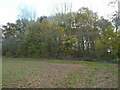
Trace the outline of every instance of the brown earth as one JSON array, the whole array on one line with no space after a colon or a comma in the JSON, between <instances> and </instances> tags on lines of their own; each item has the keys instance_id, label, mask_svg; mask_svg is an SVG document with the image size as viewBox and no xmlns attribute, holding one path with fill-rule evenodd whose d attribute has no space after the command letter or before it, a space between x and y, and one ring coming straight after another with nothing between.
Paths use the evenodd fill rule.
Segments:
<instances>
[{"instance_id":1,"label":"brown earth","mask_svg":"<svg viewBox=\"0 0 120 90\"><path fill-rule=\"evenodd\" d=\"M69 73L73 72L77 70L81 67L83 67L86 65L82 64L62 64L54 63L40 62L24 61L3 61L3 75L4 73L3 78L4 78L3 81L3 88L5 87L9 88L11 87L20 88L18 87L26 88L24 87L31 88L43 88L47 87L48 88L57 87L58 81L60 81L69 75Z\"/></svg>"}]
</instances>

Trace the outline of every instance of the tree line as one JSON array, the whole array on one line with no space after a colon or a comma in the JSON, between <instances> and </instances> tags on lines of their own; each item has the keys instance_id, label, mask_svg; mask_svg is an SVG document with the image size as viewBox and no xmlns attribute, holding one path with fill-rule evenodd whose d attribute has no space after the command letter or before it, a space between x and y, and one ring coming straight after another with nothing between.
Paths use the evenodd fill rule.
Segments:
<instances>
[{"instance_id":1,"label":"tree line","mask_svg":"<svg viewBox=\"0 0 120 90\"><path fill-rule=\"evenodd\" d=\"M4 57L24 57L39 58L43 58L64 59L70 59L89 60L94 60L92 61L99 60L104 60L111 61L109 60L115 61L119 59L120 49L120 31L114 29L117 28L118 30L117 26L117 22L112 22L102 17L100 19L97 14L88 8L82 7L76 12L67 12L63 13L59 12L52 16L42 16L37 18L37 20L23 18L16 20L16 23L7 23L7 25L3 25L2 30L2 53Z\"/></svg>"}]
</instances>

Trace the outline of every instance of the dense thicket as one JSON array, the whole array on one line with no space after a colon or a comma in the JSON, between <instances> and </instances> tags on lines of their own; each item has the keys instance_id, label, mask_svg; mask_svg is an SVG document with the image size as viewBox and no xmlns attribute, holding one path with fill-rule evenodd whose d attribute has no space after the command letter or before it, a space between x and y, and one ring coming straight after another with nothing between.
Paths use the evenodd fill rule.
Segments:
<instances>
[{"instance_id":1,"label":"dense thicket","mask_svg":"<svg viewBox=\"0 0 120 90\"><path fill-rule=\"evenodd\" d=\"M116 60L119 58L120 50L120 31L115 31L114 33L114 28L113 23L103 18L98 18L97 14L87 8L81 8L77 11L79 12L58 13L56 15L48 17L43 16L35 20L20 19L15 22L17 23L7 23L7 25L4 25L2 30L3 30L2 46L3 50L3 56L8 57L23 57L44 58L65 59L70 59L91 60Z\"/></svg>"}]
</instances>

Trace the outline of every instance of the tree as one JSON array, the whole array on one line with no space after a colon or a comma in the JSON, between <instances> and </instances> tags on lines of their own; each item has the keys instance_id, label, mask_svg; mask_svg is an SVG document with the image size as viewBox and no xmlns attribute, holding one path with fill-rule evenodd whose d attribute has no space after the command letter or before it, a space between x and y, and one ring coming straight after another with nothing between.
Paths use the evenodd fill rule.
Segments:
<instances>
[{"instance_id":1,"label":"tree","mask_svg":"<svg viewBox=\"0 0 120 90\"><path fill-rule=\"evenodd\" d=\"M120 26L120 17L119 19L120 15L120 1L118 0L114 0L108 3L110 4L107 5L112 5L112 7L113 7L117 6L118 8L118 10L114 11L112 15L112 18L111 19L113 23L117 33L118 29L119 24Z\"/></svg>"},{"instance_id":2,"label":"tree","mask_svg":"<svg viewBox=\"0 0 120 90\"><path fill-rule=\"evenodd\" d=\"M103 18L102 16L97 22L97 28L98 26L99 30L104 31L109 27L114 28L110 21L108 21L108 20Z\"/></svg>"},{"instance_id":3,"label":"tree","mask_svg":"<svg viewBox=\"0 0 120 90\"><path fill-rule=\"evenodd\" d=\"M79 55L84 57L84 56L88 55L89 52L89 55L93 53L94 51L95 53L94 41L96 34L97 36L96 32L97 28L96 30L95 24L97 20L97 15L87 8L82 7L84 8L79 9L75 18L75 22L76 34L77 40L78 44L77 42L78 49L78 53ZM86 54L84 53L87 52Z\"/></svg>"},{"instance_id":4,"label":"tree","mask_svg":"<svg viewBox=\"0 0 120 90\"><path fill-rule=\"evenodd\" d=\"M98 59L100 58L104 60L107 59L114 59L119 58L119 45L120 35L118 30L118 32L114 32L114 28L111 22L110 21L103 18L98 18L97 14L88 8L82 7L76 12L57 13L56 15L48 17L46 16L42 16L40 17L36 20L23 19L19 19L14 23L8 23L7 25L3 26L3 54L4 56L19 57L24 57L43 58L72 59L92 60L97 58Z\"/></svg>"},{"instance_id":5,"label":"tree","mask_svg":"<svg viewBox=\"0 0 120 90\"><path fill-rule=\"evenodd\" d=\"M3 31L2 35L3 33L2 42L2 48L3 46L2 51L3 51L3 55L11 56L12 57L16 56L17 42L18 40L17 35L16 31L17 33L17 25L13 23L7 23L7 25L4 25L2 31Z\"/></svg>"},{"instance_id":6,"label":"tree","mask_svg":"<svg viewBox=\"0 0 120 90\"><path fill-rule=\"evenodd\" d=\"M23 20L36 20L36 11L33 9L27 6L22 5L24 6L18 8L20 9L17 11L19 11L18 18L18 19Z\"/></svg>"}]
</instances>

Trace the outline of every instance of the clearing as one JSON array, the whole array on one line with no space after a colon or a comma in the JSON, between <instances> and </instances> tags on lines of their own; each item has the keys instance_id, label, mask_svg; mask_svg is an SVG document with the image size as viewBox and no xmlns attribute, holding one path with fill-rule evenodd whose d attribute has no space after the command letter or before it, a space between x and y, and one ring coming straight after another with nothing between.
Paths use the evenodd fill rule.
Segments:
<instances>
[{"instance_id":1,"label":"clearing","mask_svg":"<svg viewBox=\"0 0 120 90\"><path fill-rule=\"evenodd\" d=\"M118 65L116 64L107 63L99 62L94 62L76 61L70 61L56 60L58 61L52 60L39 60L31 59L33 60L23 59L6 59L4 58L2 62L2 87L5 88L117 88L118 86Z\"/></svg>"}]
</instances>

